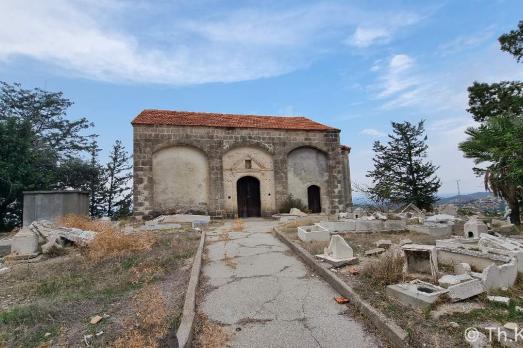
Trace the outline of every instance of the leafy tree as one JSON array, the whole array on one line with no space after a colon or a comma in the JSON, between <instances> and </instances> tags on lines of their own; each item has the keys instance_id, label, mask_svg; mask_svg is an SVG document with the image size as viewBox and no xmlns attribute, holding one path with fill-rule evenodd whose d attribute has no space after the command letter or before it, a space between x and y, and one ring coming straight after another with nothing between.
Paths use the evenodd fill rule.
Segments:
<instances>
[{"instance_id":1,"label":"leafy tree","mask_svg":"<svg viewBox=\"0 0 523 348\"><path fill-rule=\"evenodd\" d=\"M520 209L523 199L523 83L519 81L505 81L491 84L475 82L468 88L469 94L469 111L476 122L480 122L479 127L470 127L466 132L468 139L458 146L464 153L465 157L474 159L476 166L473 170L478 175L483 175L486 189L491 191L496 195L506 200L511 210L510 221L518 226L521 222ZM502 50L512 53L519 62L522 56L523 40L523 21L520 21L518 30L502 35L499 39Z\"/></svg>"},{"instance_id":2,"label":"leafy tree","mask_svg":"<svg viewBox=\"0 0 523 348\"><path fill-rule=\"evenodd\" d=\"M109 156L109 160L105 168L106 178L106 182L105 199L107 216L112 217L117 210L120 215L124 214L125 209L129 210L131 195L131 189L129 186L129 182L132 177L131 171L130 156L129 156L120 140L117 140L113 146L112 150Z\"/></svg>"},{"instance_id":3,"label":"leafy tree","mask_svg":"<svg viewBox=\"0 0 523 348\"><path fill-rule=\"evenodd\" d=\"M74 121L65 118L67 108L73 104L61 94L63 93L48 92L40 89L28 90L24 89L18 84L8 84L0 81L0 229L5 230L21 222L23 190L46 190L65 187L72 188L82 188L79 157L82 151L87 149L92 136L81 133L92 125L84 118Z\"/></svg>"},{"instance_id":4,"label":"leafy tree","mask_svg":"<svg viewBox=\"0 0 523 348\"><path fill-rule=\"evenodd\" d=\"M509 33L501 35L498 40L499 40L501 46L501 50L507 52L511 54L515 57L518 62L523 58L523 21L520 21L518 25L518 29L510 31Z\"/></svg>"},{"instance_id":5,"label":"leafy tree","mask_svg":"<svg viewBox=\"0 0 523 348\"><path fill-rule=\"evenodd\" d=\"M372 178L373 184L369 190L372 200L387 201L393 204L402 204L413 203L423 209L430 209L436 200L436 195L441 183L434 173L439 168L426 160L428 147L426 143L427 138L424 128L424 120L415 125L407 121L400 123L392 122L393 134L389 134L389 140L387 144L376 141L373 146L375 154L373 160L375 168L367 173L367 177Z\"/></svg>"},{"instance_id":6,"label":"leafy tree","mask_svg":"<svg viewBox=\"0 0 523 348\"><path fill-rule=\"evenodd\" d=\"M14 117L23 120L28 121L35 136L33 140L33 146L46 146L54 150L61 156L69 156L76 155L82 151L88 150L91 141L92 135L83 135L82 131L86 130L94 125L85 118L81 118L77 120L69 120L65 118L67 109L74 104L71 101L63 97L63 93L46 91L36 88L32 90L23 89L19 83L9 84L5 82L0 82L0 120L4 120L9 117Z\"/></svg>"}]
</instances>

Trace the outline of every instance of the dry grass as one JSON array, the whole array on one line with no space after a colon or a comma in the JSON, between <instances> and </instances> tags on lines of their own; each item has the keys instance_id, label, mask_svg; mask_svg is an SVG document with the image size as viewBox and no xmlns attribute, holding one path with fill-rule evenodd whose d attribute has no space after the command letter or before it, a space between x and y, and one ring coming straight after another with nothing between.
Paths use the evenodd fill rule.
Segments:
<instances>
[{"instance_id":1,"label":"dry grass","mask_svg":"<svg viewBox=\"0 0 523 348\"><path fill-rule=\"evenodd\" d=\"M78 228L83 230L87 230L95 232L104 232L110 230L114 230L113 225L109 222L97 220L93 220L87 217L73 214L69 214L61 218L59 222L59 225L71 228Z\"/></svg>"},{"instance_id":2,"label":"dry grass","mask_svg":"<svg viewBox=\"0 0 523 348\"><path fill-rule=\"evenodd\" d=\"M225 328L208 320L204 315L200 314L198 317L199 326L196 328L197 334L197 338L195 341L195 346L203 348L217 348L230 347L229 342L231 335Z\"/></svg>"},{"instance_id":3,"label":"dry grass","mask_svg":"<svg viewBox=\"0 0 523 348\"><path fill-rule=\"evenodd\" d=\"M244 222L240 219L238 218L237 220L236 218L233 224L232 230L236 232L239 232L243 231L244 227Z\"/></svg>"},{"instance_id":4,"label":"dry grass","mask_svg":"<svg viewBox=\"0 0 523 348\"><path fill-rule=\"evenodd\" d=\"M162 295L162 293L157 286L148 286L140 291L134 296L133 301L136 317L134 320L130 320L128 324L129 332L124 336L119 338L114 342L113 346L117 348L138 347L158 347L160 342L166 335L169 328L168 313L166 309L166 302Z\"/></svg>"},{"instance_id":5,"label":"dry grass","mask_svg":"<svg viewBox=\"0 0 523 348\"><path fill-rule=\"evenodd\" d=\"M156 241L149 249L149 243L138 248L132 246L129 252L127 238L125 251L111 253L114 257L107 256L94 263L88 256L90 251L88 246L80 254L74 253L36 263L12 265L12 272L0 274L0 347L75 346L85 346L83 336L103 331L103 335L92 337L90 345L97 347L116 345L128 347L143 347L166 346L165 342L170 340L183 306L184 294L190 274L190 262L198 246L200 235L191 231L182 233L152 232ZM89 324L89 318L106 313L111 316L96 325ZM167 328L168 338L157 339ZM117 234L114 238L120 239L121 235ZM114 251L123 248L110 248ZM106 235L105 231L98 234ZM50 335L44 336L48 331Z\"/></svg>"},{"instance_id":6,"label":"dry grass","mask_svg":"<svg viewBox=\"0 0 523 348\"><path fill-rule=\"evenodd\" d=\"M218 237L217 241L224 241L226 242L230 240L230 237L228 232L226 231L223 232L218 235Z\"/></svg>"},{"instance_id":7,"label":"dry grass","mask_svg":"<svg viewBox=\"0 0 523 348\"><path fill-rule=\"evenodd\" d=\"M224 261L225 265L231 268L236 269L237 265L237 263L235 259L227 254L227 252L225 252L224 257Z\"/></svg>"},{"instance_id":8,"label":"dry grass","mask_svg":"<svg viewBox=\"0 0 523 348\"><path fill-rule=\"evenodd\" d=\"M403 280L403 268L405 260L401 254L392 250L389 250L383 254L375 261L368 263L363 270L363 275L371 279L375 282L381 285L388 285L397 283Z\"/></svg>"},{"instance_id":9,"label":"dry grass","mask_svg":"<svg viewBox=\"0 0 523 348\"><path fill-rule=\"evenodd\" d=\"M113 229L109 229L97 233L96 237L88 244L87 256L90 261L98 262L109 257L124 255L135 252L141 252L151 250L156 240L153 233L149 232L144 232L127 235L119 231Z\"/></svg>"}]
</instances>

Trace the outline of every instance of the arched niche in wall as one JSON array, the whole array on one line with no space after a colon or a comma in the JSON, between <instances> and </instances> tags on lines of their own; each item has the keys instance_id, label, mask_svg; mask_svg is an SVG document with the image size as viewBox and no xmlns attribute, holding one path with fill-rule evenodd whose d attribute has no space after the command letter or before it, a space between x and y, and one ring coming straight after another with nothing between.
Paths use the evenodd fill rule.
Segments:
<instances>
[{"instance_id":1,"label":"arched niche in wall","mask_svg":"<svg viewBox=\"0 0 523 348\"><path fill-rule=\"evenodd\" d=\"M154 199L154 209L161 211L168 211L185 212L189 211L202 212L207 212L209 199L209 184L210 180L208 159L204 152L192 146L173 146L169 147L165 147L153 153L152 164Z\"/></svg>"},{"instance_id":2,"label":"arched niche in wall","mask_svg":"<svg viewBox=\"0 0 523 348\"><path fill-rule=\"evenodd\" d=\"M261 214L264 215L275 212L275 187L273 157L270 153L261 148L250 145L245 146L237 146L231 149L224 154L222 159L223 167L224 193L224 205L226 213L230 215L236 215L238 212L238 188L237 183L239 179L246 176L250 176L259 180L259 187L261 210Z\"/></svg>"},{"instance_id":3,"label":"arched niche in wall","mask_svg":"<svg viewBox=\"0 0 523 348\"><path fill-rule=\"evenodd\" d=\"M300 199L305 206L309 205L308 188L314 185L318 187L321 194L321 202L320 206L322 211L328 211L329 202L327 192L329 173L328 158L327 154L320 150L313 147L305 146L293 150L288 154L287 167L288 191L294 198Z\"/></svg>"}]
</instances>

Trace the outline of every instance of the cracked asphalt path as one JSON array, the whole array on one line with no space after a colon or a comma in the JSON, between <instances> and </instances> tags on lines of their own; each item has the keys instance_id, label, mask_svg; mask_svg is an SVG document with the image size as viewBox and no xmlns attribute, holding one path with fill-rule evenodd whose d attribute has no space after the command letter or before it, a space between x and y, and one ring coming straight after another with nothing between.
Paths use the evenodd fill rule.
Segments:
<instances>
[{"instance_id":1,"label":"cracked asphalt path","mask_svg":"<svg viewBox=\"0 0 523 348\"><path fill-rule=\"evenodd\" d=\"M285 245L272 235L271 231L277 222L263 219L246 219L243 232L232 232L232 221L228 221L222 226L210 231L207 235L207 251L208 259L203 268L203 274L207 277L211 290L206 294L200 309L212 321L230 326L232 336L230 344L234 347L378 347L383 346L379 338L364 329L361 323L352 318L348 308L335 302L334 298L337 294L329 285L316 276L311 276L304 264L298 260ZM229 240L221 240L224 232L228 232Z\"/></svg>"}]
</instances>

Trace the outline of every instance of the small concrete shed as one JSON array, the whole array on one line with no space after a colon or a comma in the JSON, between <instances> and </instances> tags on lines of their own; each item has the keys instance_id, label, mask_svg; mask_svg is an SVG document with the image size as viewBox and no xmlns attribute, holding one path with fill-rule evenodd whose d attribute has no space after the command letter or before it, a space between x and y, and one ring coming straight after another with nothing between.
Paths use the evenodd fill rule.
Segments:
<instances>
[{"instance_id":1,"label":"small concrete shed","mask_svg":"<svg viewBox=\"0 0 523 348\"><path fill-rule=\"evenodd\" d=\"M63 190L61 191L27 191L23 192L23 226L28 226L34 221L42 219L54 221L68 214L74 214L88 216L89 212L89 193L85 191L73 190Z\"/></svg>"}]
</instances>

